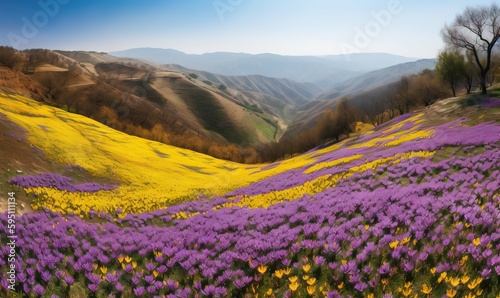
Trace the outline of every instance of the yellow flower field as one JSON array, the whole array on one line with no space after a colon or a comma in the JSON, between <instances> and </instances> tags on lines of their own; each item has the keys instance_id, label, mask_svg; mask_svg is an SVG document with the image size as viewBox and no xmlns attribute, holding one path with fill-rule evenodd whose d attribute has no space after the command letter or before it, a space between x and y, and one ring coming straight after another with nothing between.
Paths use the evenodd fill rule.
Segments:
<instances>
[{"instance_id":1,"label":"yellow flower field","mask_svg":"<svg viewBox=\"0 0 500 298\"><path fill-rule=\"evenodd\" d=\"M35 209L43 207L63 212L72 204L84 213L91 209L99 211L110 211L120 208L126 213L149 211L171 205L189 197L194 199L198 194L211 195L221 194L273 175L309 164L315 160L316 153L307 154L297 158L284 161L275 167L262 170L263 165L244 165L228 161L216 159L206 155L129 135L110 128L100 123L80 115L70 113L18 95L9 95L0 93L0 113L6 115L8 119L27 130L27 136L30 143L43 151L50 161L63 165L78 165L96 177L111 178L121 186L114 191L100 191L94 194L66 192L51 188L28 189L28 193L37 193L43 198L33 205ZM328 150L332 150L339 146L333 146Z\"/></svg>"},{"instance_id":2,"label":"yellow flower field","mask_svg":"<svg viewBox=\"0 0 500 298\"><path fill-rule=\"evenodd\" d=\"M24 189L35 198L31 207L37 210L43 207L64 213L72 212L83 217L91 210L102 211L113 214L118 209L122 209L121 218L129 213L137 213L155 210L196 198L201 194L207 196L220 195L263 179L293 169L297 169L315 163L320 157L345 145L346 141L293 158L280 162L273 167L266 165L245 165L218 159L195 152L125 134L88 118L45 105L21 96L0 93L0 112L13 122L26 129L29 142L44 152L50 161L65 166L76 165L83 168L95 177L110 179L120 186L114 190L103 190L93 193L71 192L45 187ZM250 207L266 207L279 202L296 199L306 194L314 194L327 188L335 186L338 181L350 176L356 172L361 173L369 169L375 169L380 165L389 162L397 163L401 159L415 157L428 157L434 152L413 152L400 156L396 156L368 162L337 175L325 175L291 188L244 198L235 205ZM416 138L428 137L433 131L405 131L392 132L410 121L417 121L422 117L418 115L386 129L385 135L351 147L366 147L385 142L389 145L396 145L402 142ZM358 154L353 156L317 163L303 172L305 174L357 160L364 157Z\"/></svg>"}]
</instances>

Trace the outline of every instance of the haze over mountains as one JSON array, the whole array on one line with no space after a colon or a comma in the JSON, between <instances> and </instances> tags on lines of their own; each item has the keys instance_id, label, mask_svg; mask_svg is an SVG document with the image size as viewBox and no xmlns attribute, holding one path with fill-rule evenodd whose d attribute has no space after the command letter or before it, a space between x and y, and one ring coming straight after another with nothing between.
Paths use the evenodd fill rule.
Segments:
<instances>
[{"instance_id":1,"label":"haze over mountains","mask_svg":"<svg viewBox=\"0 0 500 298\"><path fill-rule=\"evenodd\" d=\"M329 88L333 84L359 75L374 70L402 63L418 60L419 59L383 53L363 53L347 55L307 56L288 56L273 54L253 54L221 52L200 54L187 54L183 52L171 49L147 48L135 48L121 51L109 52L112 56L144 59L159 64L178 64L188 68L211 72L218 74L235 76L259 74L265 76L279 78L286 78L301 82L313 82L321 88Z\"/></svg>"},{"instance_id":2,"label":"haze over mountains","mask_svg":"<svg viewBox=\"0 0 500 298\"><path fill-rule=\"evenodd\" d=\"M333 84L332 88L325 91L316 97L319 99L334 99L342 96L354 94L371 90L383 85L386 85L398 80L405 75L417 74L425 69L434 69L436 63L436 59L422 59L420 60L399 64L376 70Z\"/></svg>"}]
</instances>

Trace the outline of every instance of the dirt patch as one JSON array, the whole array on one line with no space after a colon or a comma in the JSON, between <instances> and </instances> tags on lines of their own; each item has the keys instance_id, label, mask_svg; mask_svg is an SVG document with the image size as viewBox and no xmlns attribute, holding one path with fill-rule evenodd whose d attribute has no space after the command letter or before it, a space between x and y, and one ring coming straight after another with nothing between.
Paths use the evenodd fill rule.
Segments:
<instances>
[{"instance_id":1,"label":"dirt patch","mask_svg":"<svg viewBox=\"0 0 500 298\"><path fill-rule=\"evenodd\" d=\"M69 70L64 68L59 67L49 64L44 64L37 67L36 66L35 72L66 72Z\"/></svg>"},{"instance_id":2,"label":"dirt patch","mask_svg":"<svg viewBox=\"0 0 500 298\"><path fill-rule=\"evenodd\" d=\"M43 151L29 144L24 129L9 121L4 115L0 114L0 179L0 197L3 198L0 202L0 213L7 211L7 192L15 192L15 196L17 205L16 211L20 214L33 211L30 206L30 200L21 189L6 182L13 177L19 175L23 175L35 173L52 171L52 165L44 157Z\"/></svg>"},{"instance_id":3,"label":"dirt patch","mask_svg":"<svg viewBox=\"0 0 500 298\"><path fill-rule=\"evenodd\" d=\"M46 94L45 89L42 85L28 76L20 72L15 72L9 69L4 67L0 67L0 90L1 90L7 93L14 93L18 94L38 100L43 100L47 102L48 98Z\"/></svg>"}]
</instances>

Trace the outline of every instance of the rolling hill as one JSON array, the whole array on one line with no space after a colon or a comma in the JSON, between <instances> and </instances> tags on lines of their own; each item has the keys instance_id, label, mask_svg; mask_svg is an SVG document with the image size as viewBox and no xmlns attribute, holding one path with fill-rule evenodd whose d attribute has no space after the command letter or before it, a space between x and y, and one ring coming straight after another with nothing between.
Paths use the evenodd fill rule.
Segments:
<instances>
[{"instance_id":1,"label":"rolling hill","mask_svg":"<svg viewBox=\"0 0 500 298\"><path fill-rule=\"evenodd\" d=\"M208 84L223 85L233 90L230 91L234 98L249 106L254 105L274 115L279 115L285 122L289 122L291 111L297 107L310 101L316 97L322 90L312 83L301 83L288 79L280 79L258 75L230 76L219 75L204 71L188 69L179 65L164 65L163 68L190 74L196 74L200 80Z\"/></svg>"},{"instance_id":2,"label":"rolling hill","mask_svg":"<svg viewBox=\"0 0 500 298\"><path fill-rule=\"evenodd\" d=\"M277 139L286 128L287 111L315 96L319 91L314 85L263 77L237 79L248 83L245 88L237 89L229 88L218 79L211 76L216 82L201 78L197 79L180 70L161 68L141 60L115 57L104 53L76 51L37 51L44 60L50 58L53 62L37 65L24 73L2 69L2 85L11 92L21 92L73 112L89 116L116 129L135 135L165 142L172 142L177 145L233 159L240 159L232 146L242 146L268 143ZM237 82L231 83L230 79L225 79L228 85L236 87Z\"/></svg>"},{"instance_id":3,"label":"rolling hill","mask_svg":"<svg viewBox=\"0 0 500 298\"><path fill-rule=\"evenodd\" d=\"M253 113L268 123L264 123L260 120L255 124L255 120L245 121L248 125L247 130L252 130L255 126L263 128L266 136L261 136L262 130L241 132L250 136L250 143L257 141L262 142L267 142L279 136L286 128L286 123L289 123L295 108L315 98L322 90L312 83L301 83L288 79L280 79L258 75L248 76L225 76L187 68L179 65L164 65L159 67L140 60L125 58L118 58L104 53L86 52L67 52L59 51L62 55L76 60L95 75L99 75L103 78L114 81L115 85L123 88L126 84L116 82L117 80L126 81L130 84L134 85L123 90L133 93L140 89L158 103L165 101L159 98L175 92L171 90L160 91L151 89L150 84L163 88L170 85L162 82L162 75L172 78L177 77L182 81L187 79L192 83L191 87L198 90L205 90L231 105L235 104L244 108L244 112ZM181 116L181 122L190 123L196 123L197 121L184 112ZM186 112L186 108L182 106L174 108ZM149 81L145 82L143 78L147 75ZM220 90L221 84L225 87L224 91ZM99 72L94 68L99 64ZM116 66L117 70L109 69ZM174 104L180 102L173 100ZM200 133L199 125L197 132Z\"/></svg>"},{"instance_id":4,"label":"rolling hill","mask_svg":"<svg viewBox=\"0 0 500 298\"><path fill-rule=\"evenodd\" d=\"M9 294L15 297L51 295L78 297L97 295L150 296L154 295L194 296L319 296L323 297L352 296L382 297L391 293L402 295L421 292L426 296L485 295L494 297L500 290L497 260L500 255L499 235L500 161L500 93L497 88L486 98L479 98L477 105L467 106L468 98L453 98L441 101L426 109L405 115L342 142L273 164L245 165L221 160L187 150L125 134L93 120L13 94L0 93L0 125L2 129L1 156L10 163L0 165L3 176L0 186L8 196L17 199L18 210L26 214L15 217L16 228L8 230L8 213L0 214L1 232L18 237L15 243L24 256L14 260L19 287ZM3 269L10 251L9 245L4 243L0 252ZM1 295L7 295L9 282L7 274L2 274ZM37 167L23 161L35 158ZM15 143L16 152L4 145ZM35 212L22 207L29 204Z\"/></svg>"}]
</instances>

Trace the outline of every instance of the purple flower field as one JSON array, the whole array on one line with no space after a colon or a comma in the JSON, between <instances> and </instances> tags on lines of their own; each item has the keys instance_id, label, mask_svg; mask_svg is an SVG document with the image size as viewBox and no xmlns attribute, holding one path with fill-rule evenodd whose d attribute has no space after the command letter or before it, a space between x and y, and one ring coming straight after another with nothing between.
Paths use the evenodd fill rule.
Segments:
<instances>
[{"instance_id":1,"label":"purple flower field","mask_svg":"<svg viewBox=\"0 0 500 298\"><path fill-rule=\"evenodd\" d=\"M17 176L9 180L8 182L18 185L24 188L41 187L51 187L55 188L59 190L65 190L71 192L88 192L93 193L102 190L112 190L116 188L116 186L112 186L105 184L102 185L98 183L93 182L89 182L77 184L73 183L72 179L58 174L52 173L43 173L38 175Z\"/></svg>"},{"instance_id":2,"label":"purple flower field","mask_svg":"<svg viewBox=\"0 0 500 298\"><path fill-rule=\"evenodd\" d=\"M153 212L129 215L120 219L107 214L91 212L92 222L76 216L66 216L46 210L17 217L17 242L18 294L33 297L61 297L83 291L90 297L107 297L111 293L124 297L255 297L380 297L494 297L500 292L500 125L493 123L465 126L461 120L434 127L432 137L407 141L397 146L345 147L322 156L318 163L332 161L358 154L362 157L346 163L307 172L311 165L276 175L230 193L226 196L185 203ZM301 186L317 178L351 171L334 186L316 189L314 194L282 201L265 208L250 208L233 204L253 196ZM69 178L51 174L15 179L14 183L23 186L43 185L71 191L95 191L109 186L98 185L86 186L71 184ZM381 159L405 154L409 157L363 170L352 170ZM10 248L5 245L1 249L0 267L5 268ZM2 234L7 234L7 217L0 217ZM432 157L424 158L411 154L422 151L435 153ZM364 143L381 135L377 132L360 138ZM7 292L8 282L5 274L2 278L2 294Z\"/></svg>"}]
</instances>

